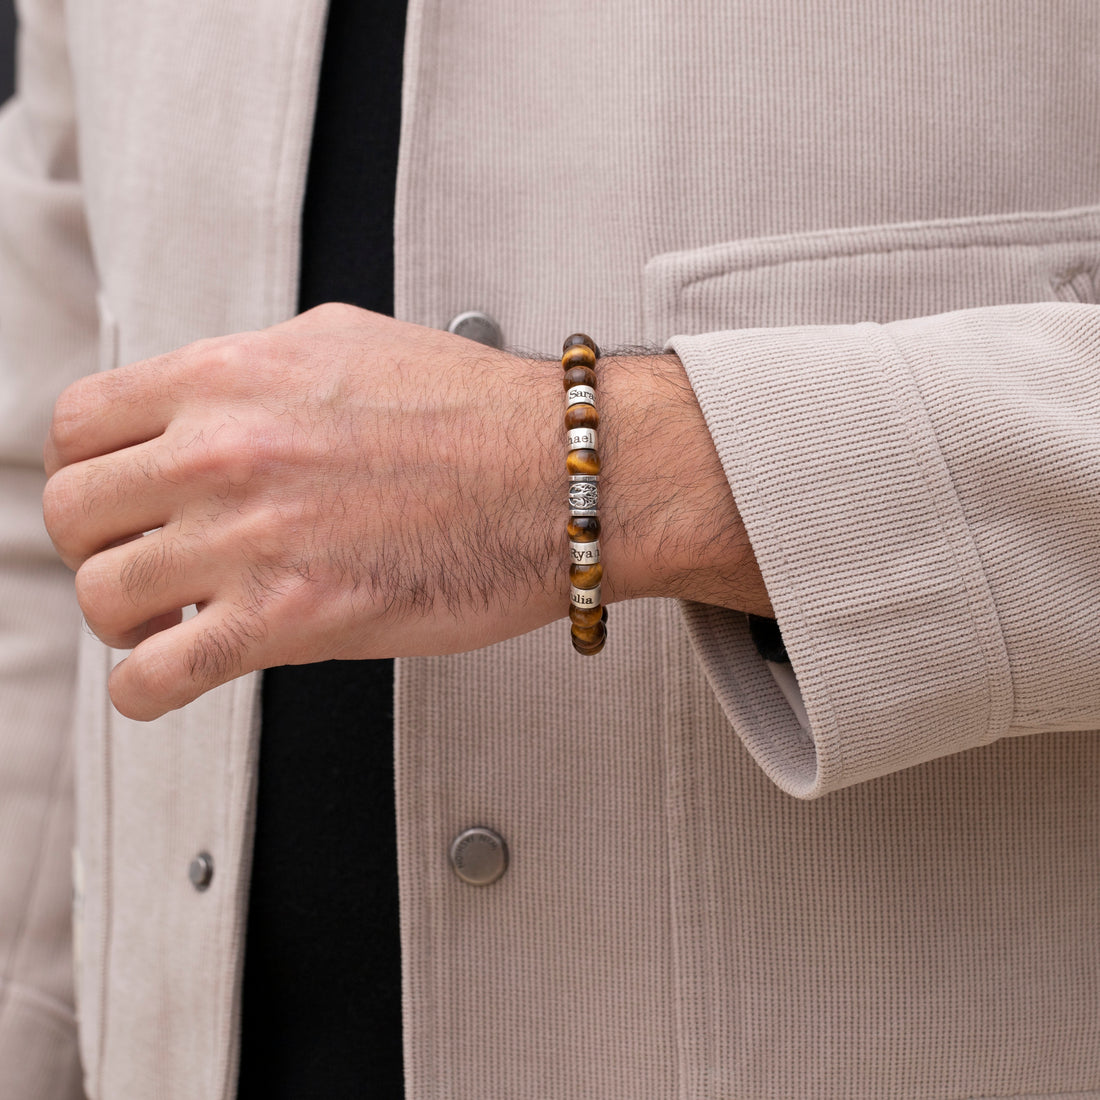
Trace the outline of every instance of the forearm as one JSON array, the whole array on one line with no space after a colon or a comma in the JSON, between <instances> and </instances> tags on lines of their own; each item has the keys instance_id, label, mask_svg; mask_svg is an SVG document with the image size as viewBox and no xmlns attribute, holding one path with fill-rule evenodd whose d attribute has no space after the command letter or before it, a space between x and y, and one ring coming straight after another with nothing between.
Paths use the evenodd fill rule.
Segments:
<instances>
[{"instance_id":1,"label":"forearm","mask_svg":"<svg viewBox=\"0 0 1100 1100\"><path fill-rule=\"evenodd\" d=\"M608 356L599 362L604 499L603 527L607 564L606 588L610 601L647 596L682 598L770 616L771 605L728 482L683 367L674 354L647 356Z\"/></svg>"}]
</instances>

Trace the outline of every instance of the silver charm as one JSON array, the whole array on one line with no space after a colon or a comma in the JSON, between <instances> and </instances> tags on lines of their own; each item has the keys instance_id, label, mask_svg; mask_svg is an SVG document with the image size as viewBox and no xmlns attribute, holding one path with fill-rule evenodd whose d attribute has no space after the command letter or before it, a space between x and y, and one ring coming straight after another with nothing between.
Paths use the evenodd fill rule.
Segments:
<instances>
[{"instance_id":1,"label":"silver charm","mask_svg":"<svg viewBox=\"0 0 1100 1100\"><path fill-rule=\"evenodd\" d=\"M570 482L568 501L571 510L593 511L598 508L598 483L591 481L583 482Z\"/></svg>"}]
</instances>

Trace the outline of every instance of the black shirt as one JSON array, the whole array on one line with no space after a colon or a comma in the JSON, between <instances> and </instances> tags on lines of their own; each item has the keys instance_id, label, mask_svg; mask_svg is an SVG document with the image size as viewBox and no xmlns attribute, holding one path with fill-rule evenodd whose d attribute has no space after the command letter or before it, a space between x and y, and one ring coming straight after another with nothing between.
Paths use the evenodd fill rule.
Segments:
<instances>
[{"instance_id":1,"label":"black shirt","mask_svg":"<svg viewBox=\"0 0 1100 1100\"><path fill-rule=\"evenodd\" d=\"M248 917L243 1002L239 1100L348 1100L402 1097L400 974L392 738L392 661L362 661L274 669L264 673L256 835ZM405 4L391 0L331 0L304 207L299 307L303 310L327 301L344 301L390 315L393 309L393 213L399 125Z\"/></svg>"}]
</instances>

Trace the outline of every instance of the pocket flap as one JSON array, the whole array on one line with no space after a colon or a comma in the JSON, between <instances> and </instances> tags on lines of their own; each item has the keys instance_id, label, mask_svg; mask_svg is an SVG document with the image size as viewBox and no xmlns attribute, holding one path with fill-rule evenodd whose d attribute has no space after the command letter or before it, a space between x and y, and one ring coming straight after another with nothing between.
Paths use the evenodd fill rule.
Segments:
<instances>
[{"instance_id":1,"label":"pocket flap","mask_svg":"<svg viewBox=\"0 0 1100 1100\"><path fill-rule=\"evenodd\" d=\"M733 242L657 256L646 267L647 338L660 343L675 334L696 334L720 329L888 321L981 306L1044 301L1094 302L1100 266L1100 207L1065 212L970 218L834 230Z\"/></svg>"}]
</instances>

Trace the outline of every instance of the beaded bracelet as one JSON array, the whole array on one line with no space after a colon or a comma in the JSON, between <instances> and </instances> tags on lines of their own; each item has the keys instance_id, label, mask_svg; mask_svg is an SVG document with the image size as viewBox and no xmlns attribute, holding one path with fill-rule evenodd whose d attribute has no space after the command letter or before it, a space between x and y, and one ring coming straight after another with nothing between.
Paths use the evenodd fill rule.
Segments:
<instances>
[{"instance_id":1,"label":"beaded bracelet","mask_svg":"<svg viewBox=\"0 0 1100 1100\"><path fill-rule=\"evenodd\" d=\"M586 335L577 333L564 341L562 361L566 399L565 425L568 435L567 469L570 481L568 499L570 514L568 529L570 551L570 612L572 645L577 652L585 656L598 654L605 644L607 613L601 602L602 565L600 561L598 495L600 465L597 434L599 419L595 403L597 382L594 367L600 353L598 346Z\"/></svg>"}]
</instances>

